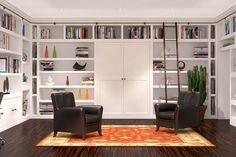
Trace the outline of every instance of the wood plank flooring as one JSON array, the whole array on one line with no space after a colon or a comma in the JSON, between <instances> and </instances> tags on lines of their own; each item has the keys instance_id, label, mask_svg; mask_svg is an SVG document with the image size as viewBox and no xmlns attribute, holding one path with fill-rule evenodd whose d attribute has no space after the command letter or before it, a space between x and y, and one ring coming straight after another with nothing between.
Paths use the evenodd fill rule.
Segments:
<instances>
[{"instance_id":1,"label":"wood plank flooring","mask_svg":"<svg viewBox=\"0 0 236 157\"><path fill-rule=\"evenodd\" d=\"M201 134L217 146L213 148L199 147L35 147L35 145L52 131L52 120L29 120L25 122L1 133L0 132L0 136L6 140L6 144L0 150L0 157L232 157L236 156L236 128L230 126L228 120L207 120L201 125L202 130ZM106 124L126 124L130 125L145 124L154 124L154 120L104 120L103 123Z\"/></svg>"}]
</instances>

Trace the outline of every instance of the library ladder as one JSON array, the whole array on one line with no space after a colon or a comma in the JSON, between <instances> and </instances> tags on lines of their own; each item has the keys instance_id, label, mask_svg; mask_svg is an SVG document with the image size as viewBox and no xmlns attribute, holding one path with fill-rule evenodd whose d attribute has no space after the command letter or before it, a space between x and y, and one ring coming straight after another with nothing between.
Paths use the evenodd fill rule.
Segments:
<instances>
[{"instance_id":1,"label":"library ladder","mask_svg":"<svg viewBox=\"0 0 236 157\"><path fill-rule=\"evenodd\" d=\"M176 65L177 77L178 91L178 95L179 97L180 89L180 75L179 64L179 60L178 43L178 28L177 23L176 21L174 25L175 26L171 25L166 26L164 22L163 23L163 44L164 60L164 72L165 88L165 100L167 104L168 99L167 82L167 71L168 71L167 67L167 63L166 58L167 58L166 49L166 42L171 41L175 41L175 45L176 49L175 53L177 54L175 54L176 60ZM166 39L166 27L170 27L174 27L175 31L175 39Z\"/></svg>"}]
</instances>

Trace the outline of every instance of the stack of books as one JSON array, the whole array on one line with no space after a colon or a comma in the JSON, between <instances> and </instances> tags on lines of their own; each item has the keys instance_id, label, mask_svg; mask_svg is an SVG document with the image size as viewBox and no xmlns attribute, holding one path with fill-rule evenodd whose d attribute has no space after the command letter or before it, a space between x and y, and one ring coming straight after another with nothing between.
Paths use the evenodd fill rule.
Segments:
<instances>
[{"instance_id":1,"label":"stack of books","mask_svg":"<svg viewBox=\"0 0 236 157\"><path fill-rule=\"evenodd\" d=\"M99 39L116 39L117 37L116 31L115 27L109 26L97 26L96 31L96 38Z\"/></svg>"},{"instance_id":2,"label":"stack of books","mask_svg":"<svg viewBox=\"0 0 236 157\"><path fill-rule=\"evenodd\" d=\"M41 39L50 39L51 38L50 33L50 29L48 28L42 28L41 31Z\"/></svg>"},{"instance_id":3,"label":"stack of books","mask_svg":"<svg viewBox=\"0 0 236 157\"><path fill-rule=\"evenodd\" d=\"M88 29L84 27L77 27L73 26L70 26L66 27L66 39L88 39Z\"/></svg>"},{"instance_id":4,"label":"stack of books","mask_svg":"<svg viewBox=\"0 0 236 157\"><path fill-rule=\"evenodd\" d=\"M9 49L9 36L6 34L2 32L0 32L0 48L5 49Z\"/></svg>"},{"instance_id":5,"label":"stack of books","mask_svg":"<svg viewBox=\"0 0 236 157\"><path fill-rule=\"evenodd\" d=\"M53 112L53 107L52 103L44 103L40 104L40 114L43 115L51 115Z\"/></svg>"},{"instance_id":6,"label":"stack of books","mask_svg":"<svg viewBox=\"0 0 236 157\"><path fill-rule=\"evenodd\" d=\"M76 57L80 58L80 57L84 58L88 58L89 50L89 48L87 47L77 47L75 51L75 53Z\"/></svg>"},{"instance_id":7,"label":"stack of books","mask_svg":"<svg viewBox=\"0 0 236 157\"><path fill-rule=\"evenodd\" d=\"M159 27L155 27L157 28L154 28L154 38L157 39L162 39L163 37L163 28Z\"/></svg>"},{"instance_id":8,"label":"stack of books","mask_svg":"<svg viewBox=\"0 0 236 157\"><path fill-rule=\"evenodd\" d=\"M128 39L149 39L150 37L150 27L148 26L136 26L132 27L129 27L128 30Z\"/></svg>"},{"instance_id":9,"label":"stack of books","mask_svg":"<svg viewBox=\"0 0 236 157\"><path fill-rule=\"evenodd\" d=\"M0 12L0 16L1 20L0 19L0 24L3 28L16 32L17 24L16 18L13 16L12 15Z\"/></svg>"},{"instance_id":10,"label":"stack of books","mask_svg":"<svg viewBox=\"0 0 236 157\"><path fill-rule=\"evenodd\" d=\"M206 47L195 47L193 51L193 54L194 58L208 58L208 48Z\"/></svg>"}]
</instances>

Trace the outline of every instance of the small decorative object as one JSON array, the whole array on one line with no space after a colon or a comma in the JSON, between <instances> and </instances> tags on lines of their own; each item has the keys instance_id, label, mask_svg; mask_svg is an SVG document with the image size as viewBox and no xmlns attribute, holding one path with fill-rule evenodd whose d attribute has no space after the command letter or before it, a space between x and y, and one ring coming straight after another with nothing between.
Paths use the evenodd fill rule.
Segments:
<instances>
[{"instance_id":1,"label":"small decorative object","mask_svg":"<svg viewBox=\"0 0 236 157\"><path fill-rule=\"evenodd\" d=\"M164 68L164 64L163 61L157 60L158 61L153 61L153 70L160 70Z\"/></svg>"},{"instance_id":2,"label":"small decorative object","mask_svg":"<svg viewBox=\"0 0 236 157\"><path fill-rule=\"evenodd\" d=\"M50 76L48 76L48 82L47 80L46 85L51 86L55 84L53 81L53 78Z\"/></svg>"},{"instance_id":3,"label":"small decorative object","mask_svg":"<svg viewBox=\"0 0 236 157\"><path fill-rule=\"evenodd\" d=\"M87 100L89 100L89 93L88 89L86 89L85 98Z\"/></svg>"},{"instance_id":4,"label":"small decorative object","mask_svg":"<svg viewBox=\"0 0 236 157\"><path fill-rule=\"evenodd\" d=\"M80 65L77 61L73 66L73 69L77 71L85 70L85 68L87 64L86 62L84 65Z\"/></svg>"},{"instance_id":5,"label":"small decorative object","mask_svg":"<svg viewBox=\"0 0 236 157\"><path fill-rule=\"evenodd\" d=\"M166 57L170 58L171 57L175 57L177 55L175 53L172 49L168 48L166 50ZM164 57L164 50L161 54L161 57Z\"/></svg>"},{"instance_id":6,"label":"small decorative object","mask_svg":"<svg viewBox=\"0 0 236 157\"><path fill-rule=\"evenodd\" d=\"M57 58L57 53L55 45L54 47L53 54L53 58Z\"/></svg>"},{"instance_id":7,"label":"small decorative object","mask_svg":"<svg viewBox=\"0 0 236 157\"><path fill-rule=\"evenodd\" d=\"M68 87L69 83L69 76L67 76L66 80L66 84Z\"/></svg>"},{"instance_id":8,"label":"small decorative object","mask_svg":"<svg viewBox=\"0 0 236 157\"><path fill-rule=\"evenodd\" d=\"M80 84L87 86L93 86L94 84L94 77L92 76L90 77L83 77L82 79L82 83Z\"/></svg>"},{"instance_id":9,"label":"small decorative object","mask_svg":"<svg viewBox=\"0 0 236 157\"><path fill-rule=\"evenodd\" d=\"M45 47L44 58L49 58L48 46Z\"/></svg>"},{"instance_id":10,"label":"small decorative object","mask_svg":"<svg viewBox=\"0 0 236 157\"><path fill-rule=\"evenodd\" d=\"M45 71L53 71L54 69L54 62L52 61L41 61L41 66L44 72Z\"/></svg>"},{"instance_id":11,"label":"small decorative object","mask_svg":"<svg viewBox=\"0 0 236 157\"><path fill-rule=\"evenodd\" d=\"M10 94L9 91L9 80L7 76L3 83L3 92L6 94Z\"/></svg>"},{"instance_id":12,"label":"small decorative object","mask_svg":"<svg viewBox=\"0 0 236 157\"><path fill-rule=\"evenodd\" d=\"M78 100L82 100L82 94L81 89L78 89L78 93L77 98Z\"/></svg>"},{"instance_id":13,"label":"small decorative object","mask_svg":"<svg viewBox=\"0 0 236 157\"><path fill-rule=\"evenodd\" d=\"M89 48L87 47L76 47L75 52L75 56L78 57L84 58L88 58Z\"/></svg>"},{"instance_id":14,"label":"small decorative object","mask_svg":"<svg viewBox=\"0 0 236 157\"><path fill-rule=\"evenodd\" d=\"M27 54L25 53L23 53L22 60L24 62L28 61L27 60Z\"/></svg>"},{"instance_id":15,"label":"small decorative object","mask_svg":"<svg viewBox=\"0 0 236 157\"><path fill-rule=\"evenodd\" d=\"M185 62L181 61L178 62L179 66L179 70L183 70L185 67Z\"/></svg>"},{"instance_id":16,"label":"small decorative object","mask_svg":"<svg viewBox=\"0 0 236 157\"><path fill-rule=\"evenodd\" d=\"M23 82L27 82L28 78L24 72L23 75Z\"/></svg>"}]
</instances>

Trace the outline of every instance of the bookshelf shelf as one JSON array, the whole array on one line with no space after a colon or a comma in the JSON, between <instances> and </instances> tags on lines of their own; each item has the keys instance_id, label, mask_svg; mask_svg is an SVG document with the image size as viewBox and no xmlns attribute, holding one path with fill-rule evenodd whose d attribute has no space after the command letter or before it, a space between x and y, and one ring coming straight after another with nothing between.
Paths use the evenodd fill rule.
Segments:
<instances>
[{"instance_id":1,"label":"bookshelf shelf","mask_svg":"<svg viewBox=\"0 0 236 157\"><path fill-rule=\"evenodd\" d=\"M189 61L187 60L192 61L207 61L210 59L206 58L179 58L179 60L184 60ZM166 58L166 60L172 61L176 61L176 58ZM156 60L164 60L164 58L153 58L154 62Z\"/></svg>"},{"instance_id":2,"label":"bookshelf shelf","mask_svg":"<svg viewBox=\"0 0 236 157\"><path fill-rule=\"evenodd\" d=\"M94 61L94 58L39 58L39 60L43 60L58 61Z\"/></svg>"},{"instance_id":3,"label":"bookshelf shelf","mask_svg":"<svg viewBox=\"0 0 236 157\"><path fill-rule=\"evenodd\" d=\"M94 103L94 100L75 100L76 103ZM40 103L52 103L52 101L50 100L39 100Z\"/></svg>"},{"instance_id":4,"label":"bookshelf shelf","mask_svg":"<svg viewBox=\"0 0 236 157\"><path fill-rule=\"evenodd\" d=\"M0 76L21 76L21 73L0 73Z\"/></svg>"},{"instance_id":5,"label":"bookshelf shelf","mask_svg":"<svg viewBox=\"0 0 236 157\"><path fill-rule=\"evenodd\" d=\"M160 71L156 70L158 71L153 71L154 74L164 74L164 73L163 69L162 71ZM167 71L167 73L172 74L177 74L177 71L173 71L175 70L171 71ZM188 72L186 71L180 71L180 73L185 74Z\"/></svg>"},{"instance_id":6,"label":"bookshelf shelf","mask_svg":"<svg viewBox=\"0 0 236 157\"><path fill-rule=\"evenodd\" d=\"M154 89L158 88L162 88L161 89L166 87L163 85L154 85L153 87ZM179 87L176 85L167 85L167 88L169 88L172 89L170 88L176 89ZM189 87L186 85L181 85L180 88L184 88L182 89L187 88Z\"/></svg>"},{"instance_id":7,"label":"bookshelf shelf","mask_svg":"<svg viewBox=\"0 0 236 157\"><path fill-rule=\"evenodd\" d=\"M13 51L5 49L0 48L0 54L16 55L21 56L22 56L22 53L20 52Z\"/></svg>"},{"instance_id":8,"label":"bookshelf shelf","mask_svg":"<svg viewBox=\"0 0 236 157\"><path fill-rule=\"evenodd\" d=\"M93 71L41 71L38 73L45 74L90 74L95 72Z\"/></svg>"},{"instance_id":9,"label":"bookshelf shelf","mask_svg":"<svg viewBox=\"0 0 236 157\"><path fill-rule=\"evenodd\" d=\"M86 89L91 88L91 89L95 87L93 86L89 86L75 85L67 85L69 86L65 85L54 85L52 86L42 85L38 87L41 88L49 89L64 88L77 88Z\"/></svg>"}]
</instances>

